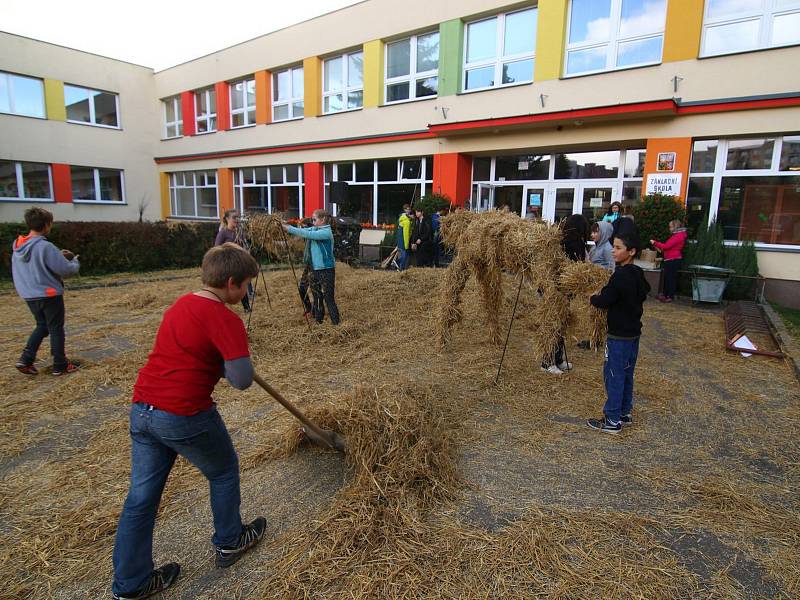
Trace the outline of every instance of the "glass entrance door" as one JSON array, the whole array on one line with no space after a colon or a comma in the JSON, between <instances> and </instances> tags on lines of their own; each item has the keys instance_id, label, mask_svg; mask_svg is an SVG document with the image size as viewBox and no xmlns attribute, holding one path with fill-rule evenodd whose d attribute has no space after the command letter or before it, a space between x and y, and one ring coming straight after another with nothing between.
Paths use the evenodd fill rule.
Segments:
<instances>
[{"instance_id":1,"label":"glass entrance door","mask_svg":"<svg viewBox=\"0 0 800 600\"><path fill-rule=\"evenodd\" d=\"M543 212L546 199L546 189L544 186L528 185L524 188L522 207L522 217L533 220L538 220L543 218Z\"/></svg>"},{"instance_id":2,"label":"glass entrance door","mask_svg":"<svg viewBox=\"0 0 800 600\"><path fill-rule=\"evenodd\" d=\"M557 223L562 219L572 214L578 197L578 184L567 184L555 183L549 185L549 187L543 212L544 219L553 223Z\"/></svg>"},{"instance_id":3,"label":"glass entrance door","mask_svg":"<svg viewBox=\"0 0 800 600\"><path fill-rule=\"evenodd\" d=\"M591 223L601 220L604 214L606 214L610 206L611 202L615 200L616 184L587 184L581 185L580 204L576 209L576 212L581 212L586 218Z\"/></svg>"},{"instance_id":4,"label":"glass entrance door","mask_svg":"<svg viewBox=\"0 0 800 600\"><path fill-rule=\"evenodd\" d=\"M472 208L473 212L482 212L494 209L494 199L495 187L489 184L479 183L477 186L477 193Z\"/></svg>"}]
</instances>

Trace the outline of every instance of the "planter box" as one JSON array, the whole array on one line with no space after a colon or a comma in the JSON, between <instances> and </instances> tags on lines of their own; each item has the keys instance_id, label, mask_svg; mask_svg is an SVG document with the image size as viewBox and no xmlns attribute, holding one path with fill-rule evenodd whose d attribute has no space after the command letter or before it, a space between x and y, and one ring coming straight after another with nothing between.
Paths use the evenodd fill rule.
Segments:
<instances>
[{"instance_id":1,"label":"planter box","mask_svg":"<svg viewBox=\"0 0 800 600\"><path fill-rule=\"evenodd\" d=\"M723 295L730 277L735 272L732 270L706 265L690 265L689 269L692 273L692 296L693 302L706 302L721 303Z\"/></svg>"}]
</instances>

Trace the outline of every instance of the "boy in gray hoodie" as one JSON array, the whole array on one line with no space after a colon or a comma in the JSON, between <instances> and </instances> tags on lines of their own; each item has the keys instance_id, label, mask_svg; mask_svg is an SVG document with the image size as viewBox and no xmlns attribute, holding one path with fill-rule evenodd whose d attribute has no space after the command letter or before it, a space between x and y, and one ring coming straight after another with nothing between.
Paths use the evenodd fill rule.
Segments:
<instances>
[{"instance_id":1,"label":"boy in gray hoodie","mask_svg":"<svg viewBox=\"0 0 800 600\"><path fill-rule=\"evenodd\" d=\"M36 324L18 361L15 366L22 374L35 375L39 373L34 364L37 352L44 338L49 335L53 362L52 374L58 376L71 373L81 367L77 361L68 361L65 355L63 277L71 276L78 272L80 266L76 255L67 250L59 250L45 238L52 228L53 216L49 211L35 207L27 210L24 216L26 224L30 230L28 234L17 238L12 245L12 274L15 287L18 293L26 302L34 317Z\"/></svg>"},{"instance_id":2,"label":"boy in gray hoodie","mask_svg":"<svg viewBox=\"0 0 800 600\"><path fill-rule=\"evenodd\" d=\"M595 246L589 253L589 258L591 263L600 265L604 268L613 272L615 267L614 260L612 254L612 246L608 243L613 233L613 227L611 223L605 221L601 221L592 225L591 232L591 238L594 242Z\"/></svg>"}]
</instances>

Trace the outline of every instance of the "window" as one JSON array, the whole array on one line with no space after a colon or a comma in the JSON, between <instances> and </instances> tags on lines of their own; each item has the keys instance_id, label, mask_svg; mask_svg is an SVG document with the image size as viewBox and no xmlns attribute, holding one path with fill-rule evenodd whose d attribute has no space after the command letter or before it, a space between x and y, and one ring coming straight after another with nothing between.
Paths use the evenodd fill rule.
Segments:
<instances>
[{"instance_id":1,"label":"window","mask_svg":"<svg viewBox=\"0 0 800 600\"><path fill-rule=\"evenodd\" d=\"M437 95L438 85L439 38L439 32L434 32L415 36L387 44L386 49L386 60L385 103L391 103L433 96Z\"/></svg>"},{"instance_id":2,"label":"window","mask_svg":"<svg viewBox=\"0 0 800 600\"><path fill-rule=\"evenodd\" d=\"M203 218L216 219L218 214L217 201L217 192L216 171L211 171L178 172L169 174L170 197L172 216L178 217Z\"/></svg>"},{"instance_id":3,"label":"window","mask_svg":"<svg viewBox=\"0 0 800 600\"><path fill-rule=\"evenodd\" d=\"M273 74L273 121L278 121L301 118L304 116L304 70L301 66L287 69Z\"/></svg>"},{"instance_id":4,"label":"window","mask_svg":"<svg viewBox=\"0 0 800 600\"><path fill-rule=\"evenodd\" d=\"M701 56L711 56L795 44L800 44L800 0L707 0L705 8L703 36Z\"/></svg>"},{"instance_id":5,"label":"window","mask_svg":"<svg viewBox=\"0 0 800 600\"><path fill-rule=\"evenodd\" d=\"M244 79L230 84L230 97L231 127L235 128L255 125L256 106L255 79Z\"/></svg>"},{"instance_id":6,"label":"window","mask_svg":"<svg viewBox=\"0 0 800 600\"><path fill-rule=\"evenodd\" d=\"M216 102L216 93L213 87L195 92L195 113L196 129L197 133L208 133L216 131L217 127Z\"/></svg>"},{"instance_id":7,"label":"window","mask_svg":"<svg viewBox=\"0 0 800 600\"><path fill-rule=\"evenodd\" d=\"M600 152L562 153L555 154L555 179L581 179L604 178L616 178L618 174L620 158L620 151L604 151Z\"/></svg>"},{"instance_id":8,"label":"window","mask_svg":"<svg viewBox=\"0 0 800 600\"><path fill-rule=\"evenodd\" d=\"M67 121L75 123L81 123L115 128L119 128L118 109L118 96L112 93L64 84L64 91L67 117Z\"/></svg>"},{"instance_id":9,"label":"window","mask_svg":"<svg viewBox=\"0 0 800 600\"><path fill-rule=\"evenodd\" d=\"M699 227L714 219L721 225L725 239L732 241L750 240L763 244L800 245L800 158L798 151L799 135L779 137L719 140L699 140L694 142L687 206L690 226Z\"/></svg>"},{"instance_id":10,"label":"window","mask_svg":"<svg viewBox=\"0 0 800 600\"><path fill-rule=\"evenodd\" d=\"M666 13L666 0L572 0L570 4L569 27L566 50L565 75L583 74L657 63L661 62Z\"/></svg>"},{"instance_id":11,"label":"window","mask_svg":"<svg viewBox=\"0 0 800 600\"><path fill-rule=\"evenodd\" d=\"M363 104L363 52L356 52L325 60L323 71L323 110L325 114L360 108Z\"/></svg>"},{"instance_id":12,"label":"window","mask_svg":"<svg viewBox=\"0 0 800 600\"><path fill-rule=\"evenodd\" d=\"M183 134L182 108L180 95L162 101L164 108L164 121L165 125L164 138L170 138L181 137Z\"/></svg>"},{"instance_id":13,"label":"window","mask_svg":"<svg viewBox=\"0 0 800 600\"><path fill-rule=\"evenodd\" d=\"M125 203L124 192L123 175L122 171L109 169L77 166L71 166L71 173L73 202L112 202Z\"/></svg>"},{"instance_id":14,"label":"window","mask_svg":"<svg viewBox=\"0 0 800 600\"><path fill-rule=\"evenodd\" d=\"M40 79L0 72L0 113L4 113L43 118L45 117L45 109L43 83Z\"/></svg>"},{"instance_id":15,"label":"window","mask_svg":"<svg viewBox=\"0 0 800 600\"><path fill-rule=\"evenodd\" d=\"M466 24L466 36L463 87L465 91L529 82L533 79L537 21L538 13L536 8L505 14Z\"/></svg>"},{"instance_id":16,"label":"window","mask_svg":"<svg viewBox=\"0 0 800 600\"><path fill-rule=\"evenodd\" d=\"M0 199L4 200L39 201L52 201L53 197L51 171L49 163L17 162L0 160Z\"/></svg>"},{"instance_id":17,"label":"window","mask_svg":"<svg viewBox=\"0 0 800 600\"><path fill-rule=\"evenodd\" d=\"M299 218L302 213L303 182L302 165L285 165L287 166L251 167L234 170L234 191L237 205L241 211L279 212L290 218Z\"/></svg>"}]
</instances>

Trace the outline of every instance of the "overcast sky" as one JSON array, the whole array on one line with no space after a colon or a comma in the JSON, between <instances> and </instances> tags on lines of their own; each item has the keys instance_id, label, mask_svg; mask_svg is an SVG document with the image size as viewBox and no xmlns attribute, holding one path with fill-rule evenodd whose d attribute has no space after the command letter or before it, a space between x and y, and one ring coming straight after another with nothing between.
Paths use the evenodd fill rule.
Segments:
<instances>
[{"instance_id":1,"label":"overcast sky","mask_svg":"<svg viewBox=\"0 0 800 600\"><path fill-rule=\"evenodd\" d=\"M62 0L3 0L0 15L0 30L131 62L160 70L346 6L355 4L358 0L152 0L75 0L69 3Z\"/></svg>"}]
</instances>

